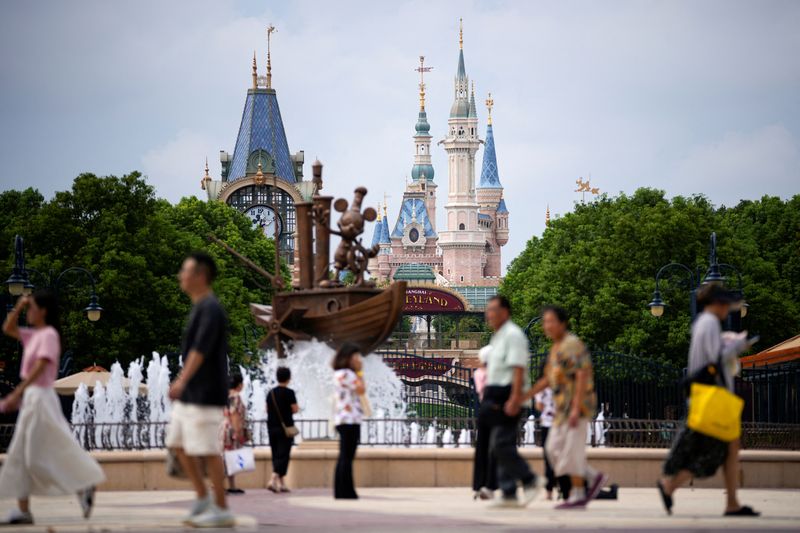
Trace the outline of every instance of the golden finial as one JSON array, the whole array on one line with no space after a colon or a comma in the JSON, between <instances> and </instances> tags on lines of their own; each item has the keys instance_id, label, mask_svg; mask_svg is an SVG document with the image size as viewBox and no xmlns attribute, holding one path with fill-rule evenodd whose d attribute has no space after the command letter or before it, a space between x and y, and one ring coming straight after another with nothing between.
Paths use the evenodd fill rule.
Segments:
<instances>
[{"instance_id":1,"label":"golden finial","mask_svg":"<svg viewBox=\"0 0 800 533\"><path fill-rule=\"evenodd\" d=\"M545 219L546 225L546 227L549 227L550 223L550 215L549 204L547 204L546 215Z\"/></svg>"},{"instance_id":2,"label":"golden finial","mask_svg":"<svg viewBox=\"0 0 800 533\"><path fill-rule=\"evenodd\" d=\"M259 160L256 174L254 180L255 184L260 186L266 184L266 178L263 173L261 157L259 157Z\"/></svg>"},{"instance_id":3,"label":"golden finial","mask_svg":"<svg viewBox=\"0 0 800 533\"><path fill-rule=\"evenodd\" d=\"M387 216L388 195L384 192L384 201L383 206L384 218L387 218L388 214Z\"/></svg>"},{"instance_id":4,"label":"golden finial","mask_svg":"<svg viewBox=\"0 0 800 533\"><path fill-rule=\"evenodd\" d=\"M268 51L267 58L267 63L266 86L268 89L271 88L271 34L277 31L277 30L271 23L267 28Z\"/></svg>"},{"instance_id":5,"label":"golden finial","mask_svg":"<svg viewBox=\"0 0 800 533\"><path fill-rule=\"evenodd\" d=\"M459 20L459 47L462 51L463 49L463 20L461 17Z\"/></svg>"},{"instance_id":6,"label":"golden finial","mask_svg":"<svg viewBox=\"0 0 800 533\"><path fill-rule=\"evenodd\" d=\"M382 218L381 205L379 201L378 205L377 214L377 221L380 222L381 222Z\"/></svg>"},{"instance_id":7,"label":"golden finial","mask_svg":"<svg viewBox=\"0 0 800 533\"><path fill-rule=\"evenodd\" d=\"M252 66L252 77L253 89L257 89L257 72L256 53L254 49L254 52Z\"/></svg>"},{"instance_id":8,"label":"golden finial","mask_svg":"<svg viewBox=\"0 0 800 533\"><path fill-rule=\"evenodd\" d=\"M205 172L204 176L201 180L201 188L202 190L206 190L206 186L208 182L212 181L212 180L209 174L208 160L206 156L205 163Z\"/></svg>"},{"instance_id":9,"label":"golden finial","mask_svg":"<svg viewBox=\"0 0 800 533\"><path fill-rule=\"evenodd\" d=\"M434 67L425 67L424 62L425 56L419 56L420 64L415 70L420 73L420 81L419 85L420 91L419 95L420 99L420 110L424 112L425 104L425 95L424 72L430 72Z\"/></svg>"},{"instance_id":10,"label":"golden finial","mask_svg":"<svg viewBox=\"0 0 800 533\"><path fill-rule=\"evenodd\" d=\"M485 103L486 103L487 108L488 112L488 116L487 121L488 125L492 125L492 118L491 114L494 103L493 99L490 92L489 92Z\"/></svg>"}]
</instances>

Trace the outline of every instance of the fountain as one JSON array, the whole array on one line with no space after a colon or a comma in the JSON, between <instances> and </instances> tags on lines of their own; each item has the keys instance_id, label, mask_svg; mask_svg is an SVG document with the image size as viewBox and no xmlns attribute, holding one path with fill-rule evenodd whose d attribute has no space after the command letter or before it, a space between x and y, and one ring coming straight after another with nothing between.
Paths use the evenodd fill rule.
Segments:
<instances>
[{"instance_id":1,"label":"fountain","mask_svg":"<svg viewBox=\"0 0 800 533\"><path fill-rule=\"evenodd\" d=\"M526 444L531 443L529 444L535 445L535 428L536 430L535 421L535 417L531 414L526 421L524 425L524 443Z\"/></svg>"},{"instance_id":2,"label":"fountain","mask_svg":"<svg viewBox=\"0 0 800 533\"><path fill-rule=\"evenodd\" d=\"M275 352L261 353L264 362L258 371L250 372L240 366L243 378L242 397L247 408L247 416L250 421L262 421L253 425L253 437L255 442L265 443L269 440L266 426L268 393L276 384L276 371L279 366L288 366L292 371L292 387L296 392L300 409L297 420L314 420L320 423L304 426L304 438L325 438L330 436L325 422L332 418L334 388L330 364L334 351L325 343L312 340L296 343L285 359L279 359ZM127 374L129 386L125 389L123 368L118 362L112 365L110 378L107 384L96 383L92 396L84 385L76 391L72 411L73 424L128 424L135 428L137 422L149 422L149 433L132 432L130 443L137 447L145 440L151 448L163 445L163 423L168 422L171 405L168 397L170 374L167 358L154 352L146 370L146 397L142 397L139 392L144 364L143 358L130 363ZM402 382L379 356L364 357L364 370L368 397L373 409L375 422L371 438L367 433L368 425L364 424L362 428L364 443L405 442L406 435L396 427L389 436L386 420L406 418L405 392ZM124 447L123 431L109 431L109 427L119 429L119 426L94 427L94 433L88 435L94 448ZM76 429L76 435L83 443L86 439L85 426L79 425Z\"/></svg>"}]
</instances>

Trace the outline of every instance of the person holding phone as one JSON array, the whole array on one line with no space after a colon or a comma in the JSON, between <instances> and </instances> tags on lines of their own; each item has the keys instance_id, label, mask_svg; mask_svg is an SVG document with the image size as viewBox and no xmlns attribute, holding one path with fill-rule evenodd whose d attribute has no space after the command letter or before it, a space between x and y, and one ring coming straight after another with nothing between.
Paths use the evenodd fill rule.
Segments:
<instances>
[{"instance_id":1,"label":"person holding phone","mask_svg":"<svg viewBox=\"0 0 800 533\"><path fill-rule=\"evenodd\" d=\"M674 492L692 477L703 478L712 476L721 465L724 469L727 502L723 516L756 516L760 514L748 506L741 505L737 497L740 441L724 442L684 427L679 434L663 466L664 477L656 483L666 512L671 515ZM738 356L752 345L757 338L748 340L745 332L724 335L720 323L727 319L732 307L741 300L740 296L716 284L709 283L701 287L697 294L697 303L703 310L696 318L692 326L688 363L688 375L693 375L709 365L719 365L724 385L733 392L734 378L738 369Z\"/></svg>"}]
</instances>

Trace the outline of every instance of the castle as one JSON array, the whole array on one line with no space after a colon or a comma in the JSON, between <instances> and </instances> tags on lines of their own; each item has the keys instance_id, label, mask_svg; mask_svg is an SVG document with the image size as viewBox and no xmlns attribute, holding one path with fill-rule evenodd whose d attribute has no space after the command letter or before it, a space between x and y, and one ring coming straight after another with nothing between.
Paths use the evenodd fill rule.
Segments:
<instances>
[{"instance_id":1,"label":"castle","mask_svg":"<svg viewBox=\"0 0 800 533\"><path fill-rule=\"evenodd\" d=\"M485 300L495 294L501 275L501 249L508 241L508 210L505 203L497 165L491 113L493 102L490 94L486 101L488 116L485 140L480 140L474 89L466 73L463 48L463 27L459 32L459 54L454 86L454 100L450 110L446 137L440 142L448 156L448 192L446 205L446 228L436 230L437 186L431 159L431 135L425 105L424 59L420 57L420 108L413 138L415 153L410 182L406 185L396 222L390 226L386 206L375 228L372 244L380 247L379 255L371 260L370 270L374 278L382 282L401 279L417 283L431 283L449 287L459 292L476 308L482 308ZM475 162L477 150L484 143L482 169L477 187Z\"/></svg>"}]
</instances>

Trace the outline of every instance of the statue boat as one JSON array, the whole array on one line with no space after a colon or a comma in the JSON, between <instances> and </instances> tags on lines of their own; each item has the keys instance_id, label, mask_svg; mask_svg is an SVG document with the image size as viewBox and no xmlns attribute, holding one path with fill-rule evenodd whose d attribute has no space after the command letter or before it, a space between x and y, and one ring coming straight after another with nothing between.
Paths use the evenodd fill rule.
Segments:
<instances>
[{"instance_id":1,"label":"statue boat","mask_svg":"<svg viewBox=\"0 0 800 533\"><path fill-rule=\"evenodd\" d=\"M361 205L368 189L361 187L355 188L352 206L344 199L333 200L331 196L322 196L318 193L322 188L322 165L317 160L312 167L315 192L310 202L295 203L297 221L295 267L292 290L284 290L283 277L270 273L213 235L208 238L220 245L250 269L269 280L275 290L271 305L251 303L250 307L256 322L266 328L267 334L259 343L260 348L275 348L279 357L285 357L284 346L295 341L317 339L336 349L346 342L353 342L365 354L372 352L389 337L401 315L405 297L406 281L393 282L385 289L376 287L373 281L365 279L368 260L378 254L378 247L365 248L360 237L364 230L365 222L373 222L377 216L375 209L368 207L362 211ZM338 235L341 240L334 254L334 269L331 277L329 249L331 235ZM350 271L356 277L353 285L345 286L340 280L340 273ZM331 205L341 215L336 230L330 228ZM279 240L276 235L275 273L280 271L280 258Z\"/></svg>"}]
</instances>

